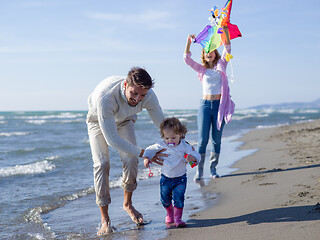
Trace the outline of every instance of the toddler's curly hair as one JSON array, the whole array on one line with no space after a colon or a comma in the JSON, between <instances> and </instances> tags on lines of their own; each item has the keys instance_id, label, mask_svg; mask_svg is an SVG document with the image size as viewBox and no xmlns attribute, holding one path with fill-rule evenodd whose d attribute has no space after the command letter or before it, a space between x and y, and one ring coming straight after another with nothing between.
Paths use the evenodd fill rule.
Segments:
<instances>
[{"instance_id":1,"label":"toddler's curly hair","mask_svg":"<svg viewBox=\"0 0 320 240\"><path fill-rule=\"evenodd\" d=\"M163 130L166 129L171 129L177 134L181 134L181 139L184 139L187 132L187 128L186 125L181 123L178 118L174 117L171 117L164 119L162 123L160 125L160 131L162 139L164 136L164 134Z\"/></svg>"}]
</instances>

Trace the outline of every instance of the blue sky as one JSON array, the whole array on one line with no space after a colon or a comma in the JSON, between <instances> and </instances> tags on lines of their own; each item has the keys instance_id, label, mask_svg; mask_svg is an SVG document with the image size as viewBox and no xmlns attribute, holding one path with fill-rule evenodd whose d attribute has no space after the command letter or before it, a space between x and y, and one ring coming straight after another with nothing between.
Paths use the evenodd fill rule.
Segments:
<instances>
[{"instance_id":1,"label":"blue sky","mask_svg":"<svg viewBox=\"0 0 320 240\"><path fill-rule=\"evenodd\" d=\"M164 109L197 109L201 95L201 85L197 78L196 73L183 62L182 57L186 40L188 34L199 33L208 22L209 10L215 5L221 10L226 0L169 0L137 1L53 0L0 0L0 111L55 110L86 110L88 96L99 82L111 75L125 75L132 66L144 66L156 82L154 89L158 96L160 103ZM245 108L256 105L298 101L305 102L312 101L320 97L319 68L320 44L320 4L318 0L281 0L258 1L254 0L234 0L231 17L231 22L238 25L243 37L232 40L232 46L234 82L230 84L231 94L237 108ZM191 48L194 59L200 61L201 46L193 44ZM230 65L228 71L230 75Z\"/></svg>"}]
</instances>

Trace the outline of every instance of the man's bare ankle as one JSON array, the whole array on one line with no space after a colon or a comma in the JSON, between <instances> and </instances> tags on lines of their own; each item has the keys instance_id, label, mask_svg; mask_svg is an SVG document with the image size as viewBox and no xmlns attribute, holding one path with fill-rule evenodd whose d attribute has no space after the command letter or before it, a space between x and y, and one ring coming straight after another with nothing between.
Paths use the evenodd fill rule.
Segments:
<instances>
[{"instance_id":1,"label":"man's bare ankle","mask_svg":"<svg viewBox=\"0 0 320 240\"><path fill-rule=\"evenodd\" d=\"M110 218L108 214L107 215L101 216L101 224L109 224L110 222Z\"/></svg>"},{"instance_id":2,"label":"man's bare ankle","mask_svg":"<svg viewBox=\"0 0 320 240\"><path fill-rule=\"evenodd\" d=\"M111 223L109 219L109 221L103 220L101 223L101 227L99 231L97 233L98 236L105 235L107 235L113 232L114 232L114 228L112 226L111 228Z\"/></svg>"},{"instance_id":3,"label":"man's bare ankle","mask_svg":"<svg viewBox=\"0 0 320 240\"><path fill-rule=\"evenodd\" d=\"M110 219L101 219L101 224L107 223L107 225L110 221Z\"/></svg>"},{"instance_id":4,"label":"man's bare ankle","mask_svg":"<svg viewBox=\"0 0 320 240\"><path fill-rule=\"evenodd\" d=\"M123 203L123 208L129 208L129 207L133 206L132 203Z\"/></svg>"}]
</instances>

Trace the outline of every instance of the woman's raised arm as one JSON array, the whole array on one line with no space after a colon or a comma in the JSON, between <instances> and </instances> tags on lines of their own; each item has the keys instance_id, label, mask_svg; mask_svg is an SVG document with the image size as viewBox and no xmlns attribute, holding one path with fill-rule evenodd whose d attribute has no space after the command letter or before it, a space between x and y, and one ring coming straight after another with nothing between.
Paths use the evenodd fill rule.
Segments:
<instances>
[{"instance_id":1,"label":"woman's raised arm","mask_svg":"<svg viewBox=\"0 0 320 240\"><path fill-rule=\"evenodd\" d=\"M189 53L190 52L190 48L192 41L195 37L195 34L191 34L193 35L188 35L187 41L185 49L185 53Z\"/></svg>"}]
</instances>

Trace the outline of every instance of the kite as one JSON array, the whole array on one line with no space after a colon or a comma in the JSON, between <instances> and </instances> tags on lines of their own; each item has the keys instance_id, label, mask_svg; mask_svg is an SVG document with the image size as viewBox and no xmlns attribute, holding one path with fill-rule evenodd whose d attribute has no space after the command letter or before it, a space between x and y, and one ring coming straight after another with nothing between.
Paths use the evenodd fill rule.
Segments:
<instances>
[{"instance_id":1,"label":"kite","mask_svg":"<svg viewBox=\"0 0 320 240\"><path fill-rule=\"evenodd\" d=\"M206 25L204 29L200 32L196 38L195 37L194 43L200 43L204 49L207 53L211 52L226 42L226 34L223 29L224 26L227 26L229 31L229 40L242 36L241 33L236 25L230 23L230 17L232 5L232 0L227 0L227 1L220 15L217 7L215 5L210 11L212 15L209 19L212 23L210 25ZM232 58L232 54L227 54L226 59L228 62Z\"/></svg>"}]
</instances>

